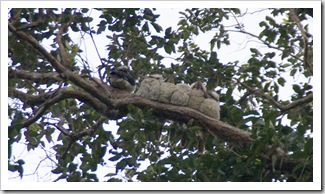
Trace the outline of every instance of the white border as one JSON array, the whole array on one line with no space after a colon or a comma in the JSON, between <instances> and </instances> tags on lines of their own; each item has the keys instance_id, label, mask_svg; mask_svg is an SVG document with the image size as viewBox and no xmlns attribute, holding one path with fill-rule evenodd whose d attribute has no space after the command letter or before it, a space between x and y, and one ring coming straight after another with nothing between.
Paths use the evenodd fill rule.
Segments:
<instances>
[{"instance_id":1,"label":"white border","mask_svg":"<svg viewBox=\"0 0 325 194\"><path fill-rule=\"evenodd\" d=\"M223 8L298 8L305 7L303 8L321 7L321 1L256 1L196 1L176 1L172 0L158 1L117 1L119 0L111 1L78 1L78 4L74 1L15 1L5 0L7 1L2 1L3 7L10 8L24 8L28 7L39 8L67 8L65 7L81 8L144 8L150 7L157 8L193 8L191 7L200 8L216 7Z\"/></svg>"},{"instance_id":2,"label":"white border","mask_svg":"<svg viewBox=\"0 0 325 194\"><path fill-rule=\"evenodd\" d=\"M321 1L242 1L181 1L169 1L101 1L78 1L78 3L70 1L59 2L57 1L1 1L1 39L1 107L1 190L108 190L202 190L321 190L321 165L320 161L321 145L321 91L318 86L321 82L321 44L321 39L320 35L321 29L321 23L320 19L321 13ZM303 7L314 8L314 65L314 98L314 163L314 182L310 183L306 183L302 182L298 183L264 183L231 183L227 182L223 183L216 182L200 183L197 182L193 183L128 183L58 183L38 182L32 183L18 182L8 182L8 170L7 160L8 148L7 141L8 131L7 118L8 112L6 108L8 104L8 78L6 65L7 61L8 42L7 37L7 18L8 8L41 7L61 8L68 7L105 7L109 8L132 7L143 7L172 8L184 8L184 4L187 7L195 7L199 8L210 7L238 7L261 8L269 7L294 8Z\"/></svg>"},{"instance_id":3,"label":"white border","mask_svg":"<svg viewBox=\"0 0 325 194\"><path fill-rule=\"evenodd\" d=\"M205 190L317 190L321 188L315 188L315 183L311 183L279 182L239 182L159 182L161 183L153 182L101 182L97 183L83 182L75 182L63 183L59 182L55 183L51 182L34 182L28 183L24 182L18 183L12 182L8 182L6 187L1 189L22 190L81 190L85 191L90 190L166 190L190 190L194 191Z\"/></svg>"}]
</instances>

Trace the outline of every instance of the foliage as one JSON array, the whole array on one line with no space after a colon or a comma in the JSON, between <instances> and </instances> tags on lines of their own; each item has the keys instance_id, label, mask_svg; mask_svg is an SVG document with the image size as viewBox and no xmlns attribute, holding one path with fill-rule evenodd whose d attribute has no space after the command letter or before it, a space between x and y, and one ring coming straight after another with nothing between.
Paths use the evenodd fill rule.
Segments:
<instances>
[{"instance_id":1,"label":"foliage","mask_svg":"<svg viewBox=\"0 0 325 194\"><path fill-rule=\"evenodd\" d=\"M9 14L9 98L8 115L10 122L8 130L8 162L10 171L17 171L22 178L24 174L24 159L15 159L12 148L17 142L25 141L28 150L44 148L49 143L56 143L50 150L55 152L55 157L47 158L55 161L52 173L57 175L57 180L64 179L68 181L100 181L96 173L100 165L115 163L115 173L108 173L104 181L265 181L313 181L313 132L312 73L313 37L308 28L313 16L311 9L268 9L269 14L258 25L263 28L258 35L245 31L245 27L236 19L246 16L240 9L187 9L180 13L181 17L177 29L168 28L164 29L157 22L159 15L155 13L155 9L96 9L100 14L99 20L90 17L91 9L10 9ZM84 80L91 75L92 70L88 63L82 56L84 52L73 40L72 33L78 33L92 37L105 33L107 38L107 56L102 56L102 64L97 67L101 78L105 83L111 66L127 65L132 67L132 75L139 79L138 84L148 74L174 75L177 83L185 82L190 84L200 80L206 82L208 89L217 91L221 97L221 121L251 133L252 143L244 147L234 142L228 142L208 136L206 143L206 150L203 154L197 153L197 140L196 131L202 129L192 121L185 122L155 117L153 108L136 106L131 104L121 110L126 113L121 116L100 112L102 106L96 106L97 101L107 105L98 95L88 91L54 64L55 60ZM247 48L251 53L246 63L241 63L236 60L222 63L218 57L218 49L231 44L231 33L247 34L268 49ZM213 31L209 51L202 49L194 40L195 36ZM46 48L53 59L26 40L32 38ZM280 99L280 90L284 88L292 90L292 96L287 99ZM116 136L105 123L116 120L119 128ZM294 78L298 76L306 78L301 82L288 85L288 76ZM164 59L170 54L177 55L171 64L165 64ZM232 27L224 25L225 21L232 19L237 22ZM141 161L147 161L150 165L145 169L140 171ZM286 155L273 154L281 149ZM107 162L104 158L108 153L110 157ZM28 34L25 38L17 32ZM124 178L118 178L117 174L123 174Z\"/></svg>"}]
</instances>

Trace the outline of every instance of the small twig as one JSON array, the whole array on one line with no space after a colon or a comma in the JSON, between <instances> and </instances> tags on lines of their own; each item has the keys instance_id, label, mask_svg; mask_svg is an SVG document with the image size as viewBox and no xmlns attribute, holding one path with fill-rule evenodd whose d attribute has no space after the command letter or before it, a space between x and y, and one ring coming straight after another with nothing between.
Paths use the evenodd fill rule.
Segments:
<instances>
[{"instance_id":1,"label":"small twig","mask_svg":"<svg viewBox=\"0 0 325 194\"><path fill-rule=\"evenodd\" d=\"M99 59L103 65L102 59L99 53L96 43L95 43L93 35L91 30L89 32L89 34L90 36L96 51L97 55L99 58ZM88 25L89 29L91 29L90 27L90 23L88 21Z\"/></svg>"},{"instance_id":2,"label":"small twig","mask_svg":"<svg viewBox=\"0 0 325 194\"><path fill-rule=\"evenodd\" d=\"M270 96L262 92L261 90L252 88L245 84L246 83L239 82L239 80L237 80L237 84L238 83L244 87L252 93L267 100L273 105L281 110L283 109L283 105L278 102L275 100Z\"/></svg>"},{"instance_id":3,"label":"small twig","mask_svg":"<svg viewBox=\"0 0 325 194\"><path fill-rule=\"evenodd\" d=\"M280 109L281 113L282 114L286 112L291 109L293 109L302 105L303 104L311 102L313 99L313 93L309 94L306 96L302 98L292 102L290 104L284 105L278 102L272 97L262 92L261 90L252 88L247 85L247 84L241 82L240 83L238 79L237 82L238 83L247 89L249 92L258 96L269 101L272 105ZM246 93L245 95L247 95Z\"/></svg>"},{"instance_id":4,"label":"small twig","mask_svg":"<svg viewBox=\"0 0 325 194\"><path fill-rule=\"evenodd\" d=\"M65 158L66 155L70 149L73 144L74 143L80 139L85 136L90 135L96 131L107 119L106 117L101 116L95 124L87 129L84 130L80 132L76 133L69 133L65 130L61 128L60 130L58 127L60 126L56 126L59 130L70 139L67 147L66 148L65 152L62 154L61 158Z\"/></svg>"},{"instance_id":5,"label":"small twig","mask_svg":"<svg viewBox=\"0 0 325 194\"><path fill-rule=\"evenodd\" d=\"M62 127L62 125L58 124L49 124L55 127L57 129L62 133L67 136L71 135L70 134L67 130Z\"/></svg>"},{"instance_id":6,"label":"small twig","mask_svg":"<svg viewBox=\"0 0 325 194\"><path fill-rule=\"evenodd\" d=\"M76 140L72 139L70 139L68 145L65 149L64 153L60 156L61 159L65 159L68 152L73 144Z\"/></svg>"},{"instance_id":7,"label":"small twig","mask_svg":"<svg viewBox=\"0 0 325 194\"><path fill-rule=\"evenodd\" d=\"M29 23L27 23L17 28L17 30L22 30L24 29L37 27L45 22L44 21L44 20L41 16L39 19L33 22Z\"/></svg>"},{"instance_id":8,"label":"small twig","mask_svg":"<svg viewBox=\"0 0 325 194\"><path fill-rule=\"evenodd\" d=\"M36 112L33 117L32 117L21 122L22 126L22 128L23 128L27 127L35 122L44 114L48 107L45 105L43 106L41 106Z\"/></svg>"},{"instance_id":9,"label":"small twig","mask_svg":"<svg viewBox=\"0 0 325 194\"><path fill-rule=\"evenodd\" d=\"M284 50L278 47L273 46L269 43L268 42L263 40L259 37L256 35L246 31L242 30L226 30L224 31L233 32L246 34L257 39L267 46L267 47L278 50L282 52L284 52ZM294 58L300 61L304 61L303 60L291 53L289 55Z\"/></svg>"},{"instance_id":10,"label":"small twig","mask_svg":"<svg viewBox=\"0 0 325 194\"><path fill-rule=\"evenodd\" d=\"M77 140L87 135L90 135L96 131L107 119L107 117L105 117L101 116L98 120L93 126L89 127L91 129L87 129L77 133L73 134L72 139Z\"/></svg>"},{"instance_id":11,"label":"small twig","mask_svg":"<svg viewBox=\"0 0 325 194\"><path fill-rule=\"evenodd\" d=\"M56 102L52 100L56 98L51 99L51 96L57 95L56 94L61 88L61 84L60 87L53 92L49 97L40 107L36 112L33 117L30 118L26 120L22 121L22 128L27 127L38 120L46 111L49 107L55 103Z\"/></svg>"}]
</instances>

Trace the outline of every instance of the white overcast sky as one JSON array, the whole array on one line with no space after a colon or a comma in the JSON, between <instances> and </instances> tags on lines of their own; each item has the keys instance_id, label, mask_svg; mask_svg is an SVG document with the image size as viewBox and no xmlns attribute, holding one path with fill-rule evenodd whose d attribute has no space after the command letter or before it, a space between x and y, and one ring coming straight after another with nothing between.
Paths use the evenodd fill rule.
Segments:
<instances>
[{"instance_id":1,"label":"white overcast sky","mask_svg":"<svg viewBox=\"0 0 325 194\"><path fill-rule=\"evenodd\" d=\"M2 169L2 175L5 173L2 177L2 181L9 178L10 182L20 182L51 181L56 179L56 175L49 176L52 164L49 160L44 161L38 168L39 173L33 174L38 165L40 160L46 157L45 152L40 149L36 151L27 152L26 147L23 141L19 144L16 144L13 148L13 155L18 159L24 159L26 163L24 166L24 174L30 176L24 176L23 179L19 179L18 173L6 173L7 169ZM230 46L221 45L223 46L220 50L216 50L218 54L218 58L224 63L231 62L237 60L241 63L245 63L250 57L250 53L249 48L256 47L260 49L256 42L252 41L246 35L239 34L230 34L231 44ZM181 2L177 4L167 2L163 4L158 2L154 4L147 2L145 2L142 7L163 7L157 9L156 13L160 14L157 23L159 24L165 29L171 26L173 30L178 29L177 24L181 15L178 14L179 11L184 10L184 5L191 7L206 7L201 4L196 4L189 6L194 3L192 2L188 4ZM258 24L261 21L265 19L265 12L257 13L251 15L247 14L241 22L243 22L245 26L245 30L254 34L258 34L261 30ZM89 37L86 42L87 47L86 49L80 48L86 52L89 64L95 67L100 63L96 52ZM210 50L209 41L214 34L214 32L210 32L199 36L194 39L196 44L197 44L203 49ZM101 57L108 55L105 47L108 43L105 32L99 36L94 36L96 44L100 52ZM106 180L103 176L110 172L115 172L115 167L109 164L103 167L99 165L97 173L99 180ZM287 84L290 90L284 90L280 91L282 98L285 99L290 96L291 84ZM105 7L105 5L93 4L93 1L92 4L78 5L81 7ZM255 9L260 9L268 4L263 5L257 3L250 7L260 7L247 10L251 13ZM248 4L236 2L227 7L244 7ZM113 124L109 126L109 130L116 130L117 128L114 122L110 122ZM4 135L2 133L2 145L7 142ZM138 7L133 4L127 4L123 3L122 6L127 5L131 7ZM288 82L291 83L299 81L299 77ZM94 9L92 17L96 20L96 12ZM8 16L2 13L2 22ZM6 107L9 102L4 102L1 107ZM2 164L4 163L7 157L2 156ZM207 7L214 7L211 3L206 3ZM2 119L8 117L2 111ZM169 59L167 59L165 64L169 66L170 62ZM79 36L75 38L75 43L78 43ZM269 7L274 7L274 4L268 3ZM6 129L8 125L2 125L2 128ZM295 6L294 4L290 3L286 6ZM1 29L7 29L7 27L2 25ZM108 4L107 7L113 6L116 4ZM50 6L46 2L43 7ZM1 60L7 56L2 52L3 56ZM32 7L25 4L25 6L21 5L23 7ZM315 32L321 28L317 27L314 31ZM58 5L52 3L53 8ZM7 63L7 61L2 61L3 65ZM285 7L283 3L282 5L276 7ZM172 6L180 8L167 8ZM314 21L317 16L318 15L314 14ZM317 44L316 37L313 41ZM76 6L72 2L71 7ZM1 41L3 38L3 32L1 35ZM315 71L315 77L317 77L317 71ZM316 104L315 102L315 111L317 111ZM305 6L301 6L297 5L297 7L307 7ZM13 4L8 7L15 7ZM48 144L48 148L53 145ZM6 82L3 86L7 87ZM108 155L104 156L107 160ZM163 54L163 56L167 56L167 54ZM289 75L287 79L291 79ZM219 7L226 7L224 6L216 6ZM69 4L65 4L67 7ZM117 5L116 7L122 7ZM1 152L3 155L3 150Z\"/></svg>"}]
</instances>

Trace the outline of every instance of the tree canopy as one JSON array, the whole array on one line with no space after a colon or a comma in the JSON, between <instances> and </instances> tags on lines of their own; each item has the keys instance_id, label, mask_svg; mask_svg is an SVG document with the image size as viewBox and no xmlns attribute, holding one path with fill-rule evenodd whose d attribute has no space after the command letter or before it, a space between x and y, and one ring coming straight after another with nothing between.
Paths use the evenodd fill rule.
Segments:
<instances>
[{"instance_id":1,"label":"tree canopy","mask_svg":"<svg viewBox=\"0 0 325 194\"><path fill-rule=\"evenodd\" d=\"M29 150L44 150L47 157L43 159L51 161L52 169L49 173L56 176L55 181L140 181L147 182L166 181L181 182L194 181L198 182L211 181L219 182L232 181L313 181L313 93L311 81L313 77L313 36L310 26L313 20L313 9L266 9L251 14L241 9L200 8L182 10L176 29L163 27L156 21L160 17L154 9L79 9L15 8L8 11L8 70L9 74L8 135L8 171L17 172L23 179L25 165L29 163L11 150L19 142L24 142ZM132 76L137 79L137 88L145 77L151 74L173 75L175 83L205 82L207 88L220 94L221 120L213 119L193 109L149 100L127 92L117 92L108 85L108 75L111 69L122 65L130 67ZM232 37L235 33L244 34L257 43L258 47L243 47L250 52L245 63L239 61L233 55L233 61L223 62L218 54L218 50L232 44ZM75 39L74 34L79 34L82 42L105 33L106 56L99 56L101 63L93 67L90 58L85 57L86 52ZM268 13L256 28L260 27L259 35L247 31L240 18L260 12ZM208 133L205 153L197 152L198 129ZM213 34L207 51L195 41L195 37L207 33ZM103 180L97 176L99 167L114 163L115 172L107 172ZM285 99L280 96L283 89L291 91L291 95ZM116 135L112 130L111 126L115 122L118 127ZM93 18L92 12L99 13L99 18ZM144 161L148 164L144 169L140 167ZM99 80L103 88L95 87ZM230 20L235 22L228 26Z\"/></svg>"}]
</instances>

